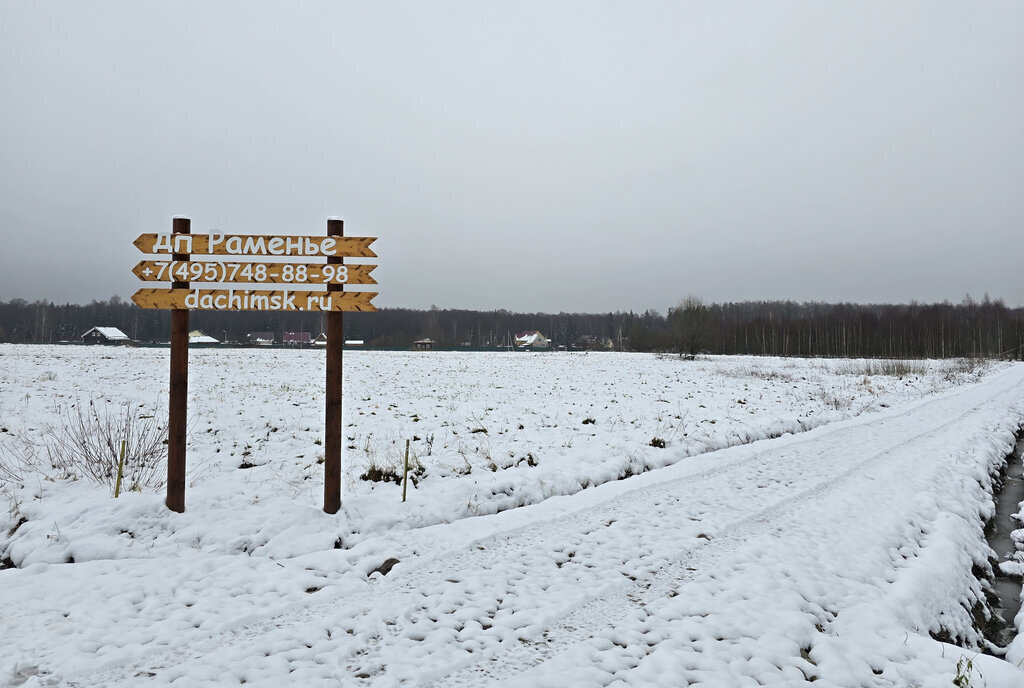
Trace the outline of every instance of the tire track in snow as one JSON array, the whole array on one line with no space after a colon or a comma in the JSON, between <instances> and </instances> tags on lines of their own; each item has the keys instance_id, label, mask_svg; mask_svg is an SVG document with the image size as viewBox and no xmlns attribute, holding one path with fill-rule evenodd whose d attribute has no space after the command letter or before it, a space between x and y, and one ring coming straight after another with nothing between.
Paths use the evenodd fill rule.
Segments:
<instances>
[{"instance_id":1,"label":"tire track in snow","mask_svg":"<svg viewBox=\"0 0 1024 688\"><path fill-rule=\"evenodd\" d=\"M807 501L824 502L852 476L870 468L900 449L918 443L938 430L970 415L976 409L970 409L952 420L928 429L859 461L841 472L726 526L727 534L689 552L687 556L666 566L647 579L634 582L628 590L595 599L575 609L565 618L545 630L542 642L526 642L514 647L497 661L476 663L430 684L431 688L456 688L460 686L476 686L513 677L546 661L573 645L594 636L597 632L610 631L631 614L648 614L648 609L660 600L676 594L679 588L699 574L713 569L725 555L734 552L772 528L777 520L792 513Z\"/></svg>"}]
</instances>

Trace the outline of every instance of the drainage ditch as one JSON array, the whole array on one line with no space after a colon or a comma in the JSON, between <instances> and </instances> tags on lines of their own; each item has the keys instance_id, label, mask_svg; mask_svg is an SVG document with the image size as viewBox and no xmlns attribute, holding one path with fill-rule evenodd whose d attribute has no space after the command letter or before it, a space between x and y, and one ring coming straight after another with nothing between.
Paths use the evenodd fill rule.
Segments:
<instances>
[{"instance_id":1,"label":"drainage ditch","mask_svg":"<svg viewBox=\"0 0 1024 688\"><path fill-rule=\"evenodd\" d=\"M1001 474L1001 485L995 494L996 512L986 529L987 542L1001 562L1011 561L1017 550L1017 545L1011 536L1013 531L1023 527L1017 517L1024 499L1024 428L1018 434L1016 445ZM993 610L999 618L994 619L986 635L990 641L1001 647L1008 645L1018 633L1013 623L1021 608L1022 578L1017 575L1006 575L997 564L993 564L994 577L991 581Z\"/></svg>"}]
</instances>

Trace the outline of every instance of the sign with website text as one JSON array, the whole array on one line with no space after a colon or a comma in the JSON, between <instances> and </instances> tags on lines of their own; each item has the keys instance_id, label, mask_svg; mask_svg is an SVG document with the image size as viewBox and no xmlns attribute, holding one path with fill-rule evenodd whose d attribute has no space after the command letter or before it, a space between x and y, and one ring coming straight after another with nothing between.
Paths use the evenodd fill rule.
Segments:
<instances>
[{"instance_id":1,"label":"sign with website text","mask_svg":"<svg viewBox=\"0 0 1024 688\"><path fill-rule=\"evenodd\" d=\"M377 258L371 247L375 237L345 237L342 220L328 219L326 236L287 236L229 235L216 232L192 236L189 218L173 219L173 232L142 234L132 243L144 253L169 254L166 260L142 260L131 271L143 282L171 282L168 289L142 288L130 298L139 308L171 310L169 413L168 417L167 508L180 513L185 509L189 319L190 310L324 312L326 347L324 467L324 512L336 514L341 504L342 347L344 338L342 316L345 311L377 311L372 302L377 292L345 291L345 286L378 284L371 274L377 265L345 265L343 258ZM239 288L192 288L191 283L245 285ZM304 258L325 258L325 262L283 262L284 258L296 256ZM273 289L245 288L262 284L275 285ZM230 256L224 260L204 258L208 256ZM266 257L270 261L247 260L251 257Z\"/></svg>"},{"instance_id":2,"label":"sign with website text","mask_svg":"<svg viewBox=\"0 0 1024 688\"><path fill-rule=\"evenodd\" d=\"M132 271L141 281L172 282L172 289L140 289L130 298L139 308L154 309L292 311L376 311L372 302L375 292L339 291L341 286L377 284L371 273L377 265L343 265L340 259L345 257L372 258L377 256L370 247L376 237L228 235L213 232L203 235L182 233L142 234L132 243L143 252L171 254L171 260L143 260ZM186 289L190 282L229 284L326 285L327 291L298 290ZM251 261L248 257L284 257L289 256L328 257L327 263L296 263ZM191 260L195 256L236 256L228 260Z\"/></svg>"},{"instance_id":3,"label":"sign with website text","mask_svg":"<svg viewBox=\"0 0 1024 688\"><path fill-rule=\"evenodd\" d=\"M132 297L133 302L141 308L156 309L220 310L237 311L376 311L370 300L378 294L371 292L326 292L302 290L194 289L148 289L139 289Z\"/></svg>"}]
</instances>

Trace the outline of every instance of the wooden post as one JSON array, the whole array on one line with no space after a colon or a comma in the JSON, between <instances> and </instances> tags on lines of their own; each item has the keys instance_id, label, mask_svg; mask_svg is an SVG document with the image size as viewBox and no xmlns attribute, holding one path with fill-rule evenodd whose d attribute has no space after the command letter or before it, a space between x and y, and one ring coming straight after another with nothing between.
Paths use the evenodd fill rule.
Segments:
<instances>
[{"instance_id":1,"label":"wooden post","mask_svg":"<svg viewBox=\"0 0 1024 688\"><path fill-rule=\"evenodd\" d=\"M404 461L403 479L402 502L406 501L408 479L409 459L410 440L407 438L406 443Z\"/></svg>"},{"instance_id":2,"label":"wooden post","mask_svg":"<svg viewBox=\"0 0 1024 688\"><path fill-rule=\"evenodd\" d=\"M331 310L326 315L326 391L325 424L324 512L331 514L337 513L341 506L342 446L341 442L342 418L342 394L343 378L342 371L343 349L343 312ZM328 219L327 236L340 237L344 235L342 220ZM329 293L343 291L343 285L330 283L326 288ZM337 265L343 263L343 257L327 257L327 264Z\"/></svg>"},{"instance_id":3,"label":"wooden post","mask_svg":"<svg viewBox=\"0 0 1024 688\"><path fill-rule=\"evenodd\" d=\"M114 497L118 498L122 482L123 470L126 448L126 441L122 440L120 447L119 461L116 479Z\"/></svg>"},{"instance_id":4,"label":"wooden post","mask_svg":"<svg viewBox=\"0 0 1024 688\"><path fill-rule=\"evenodd\" d=\"M186 456L185 452L187 417L188 363L189 309L172 309L171 315L170 383L169 400L166 507L181 514L185 509L185 484ZM190 220L186 218L173 218L173 235L190 234ZM172 261L188 261L190 257L188 253L172 253ZM190 283L174 281L171 285L172 289L187 289Z\"/></svg>"}]
</instances>

